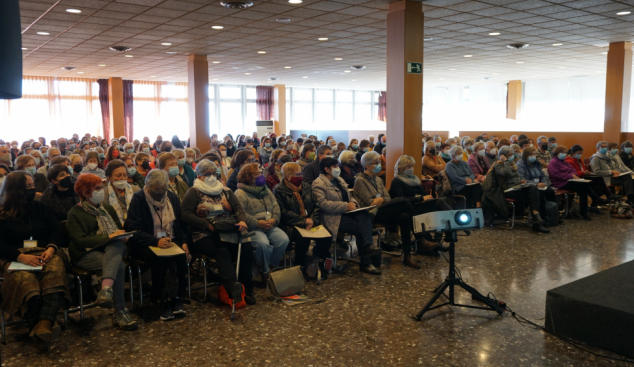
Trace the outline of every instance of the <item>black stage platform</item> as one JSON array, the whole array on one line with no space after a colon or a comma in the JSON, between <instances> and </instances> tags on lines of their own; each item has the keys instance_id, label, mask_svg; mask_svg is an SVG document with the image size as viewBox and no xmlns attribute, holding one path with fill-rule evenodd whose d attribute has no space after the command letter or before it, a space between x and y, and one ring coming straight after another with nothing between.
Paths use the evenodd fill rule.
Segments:
<instances>
[{"instance_id":1,"label":"black stage platform","mask_svg":"<svg viewBox=\"0 0 634 367\"><path fill-rule=\"evenodd\" d=\"M548 331L588 345L616 352L634 359L634 260L630 262L614 267L565 285L547 291L545 327Z\"/></svg>"}]
</instances>

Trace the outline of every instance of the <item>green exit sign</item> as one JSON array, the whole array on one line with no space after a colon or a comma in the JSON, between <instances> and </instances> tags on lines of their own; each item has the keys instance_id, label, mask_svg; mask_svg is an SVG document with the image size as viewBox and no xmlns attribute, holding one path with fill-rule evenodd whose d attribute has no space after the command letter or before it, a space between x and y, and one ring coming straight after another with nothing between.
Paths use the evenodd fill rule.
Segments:
<instances>
[{"instance_id":1,"label":"green exit sign","mask_svg":"<svg viewBox=\"0 0 634 367\"><path fill-rule=\"evenodd\" d=\"M407 62L407 73L410 74L422 74L422 63L412 62Z\"/></svg>"}]
</instances>

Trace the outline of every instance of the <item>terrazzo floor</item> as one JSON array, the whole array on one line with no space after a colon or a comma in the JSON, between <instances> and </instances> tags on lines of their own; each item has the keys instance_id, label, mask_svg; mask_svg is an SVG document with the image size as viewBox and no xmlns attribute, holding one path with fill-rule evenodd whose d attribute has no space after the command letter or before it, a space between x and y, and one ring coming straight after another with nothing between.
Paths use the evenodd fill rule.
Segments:
<instances>
[{"instance_id":1,"label":"terrazzo floor","mask_svg":"<svg viewBox=\"0 0 634 367\"><path fill-rule=\"evenodd\" d=\"M266 301L265 289L257 289L258 304L238 311L238 318L234 323L229 320L230 307L192 302L187 308L187 317L169 322L142 322L138 331L128 332L113 329L107 310L88 309L86 315L92 319L82 327L71 325L54 344L48 353L39 352L32 344L15 340L15 336L26 331L21 325L8 328L6 345L0 346L3 366L350 366L624 366L628 364L595 357L532 327L519 324L509 313L499 316L493 312L453 307L430 311L421 322L412 319L433 294L433 289L446 277L448 265L445 259L416 256L423 264L421 271L403 267L396 257L386 265L382 276L360 274L356 266L349 267L345 273L333 275L319 286L307 287L309 296L326 299L323 303L292 306ZM634 222L611 218L607 215L593 216L593 222L568 220L549 234L536 234L521 226L512 231L486 228L472 233L472 237L460 237L457 247L457 264L467 282L484 293L491 292L515 311L539 324L543 324L546 291L550 289L634 259ZM458 290L457 302L473 304L467 292ZM603 351L597 351L616 358L621 356Z\"/></svg>"}]
</instances>

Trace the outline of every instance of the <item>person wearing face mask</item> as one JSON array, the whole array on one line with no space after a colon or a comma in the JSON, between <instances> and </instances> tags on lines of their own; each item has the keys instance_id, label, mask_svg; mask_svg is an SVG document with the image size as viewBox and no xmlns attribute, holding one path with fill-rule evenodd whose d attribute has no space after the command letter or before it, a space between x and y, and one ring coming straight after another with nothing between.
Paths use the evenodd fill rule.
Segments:
<instances>
[{"instance_id":1,"label":"person wearing face mask","mask_svg":"<svg viewBox=\"0 0 634 367\"><path fill-rule=\"evenodd\" d=\"M438 155L437 151L437 147L434 142L429 141L425 143L424 150L425 153L423 159L423 175L434 177L432 178L437 179L439 173L446 168L446 162Z\"/></svg>"},{"instance_id":2,"label":"person wearing face mask","mask_svg":"<svg viewBox=\"0 0 634 367\"><path fill-rule=\"evenodd\" d=\"M178 160L176 156L172 153L161 153L157 159L156 164L157 168L162 170L168 173L169 179L168 191L174 193L181 201L189 187L180 175L180 168L178 164Z\"/></svg>"},{"instance_id":3,"label":"person wearing face mask","mask_svg":"<svg viewBox=\"0 0 634 367\"><path fill-rule=\"evenodd\" d=\"M549 140L548 141L549 147L548 149L552 156L552 150L558 146L556 137L551 137L547 139Z\"/></svg>"},{"instance_id":4,"label":"person wearing face mask","mask_svg":"<svg viewBox=\"0 0 634 367\"><path fill-rule=\"evenodd\" d=\"M622 187L621 195L627 196L627 202L633 204L634 204L634 182L632 181L631 172L621 161L617 161L611 153L608 147L610 145L605 141L599 141L596 146L598 151L591 158L590 162L593 174L602 176L606 185L614 185Z\"/></svg>"},{"instance_id":5,"label":"person wearing face mask","mask_svg":"<svg viewBox=\"0 0 634 367\"><path fill-rule=\"evenodd\" d=\"M137 185L128 183L128 173L126 164L121 160L113 160L107 165L105 172L107 179L107 184L104 188L104 198L103 202L112 206L116 212L118 218L121 223L125 223L127 216L128 208L132 199L133 194L141 190Z\"/></svg>"},{"instance_id":6,"label":"person wearing face mask","mask_svg":"<svg viewBox=\"0 0 634 367\"><path fill-rule=\"evenodd\" d=\"M171 141L166 140L161 143L159 147L160 151L160 153L168 153L172 152L173 147Z\"/></svg>"},{"instance_id":7,"label":"person wearing face mask","mask_svg":"<svg viewBox=\"0 0 634 367\"><path fill-rule=\"evenodd\" d=\"M484 158L486 158L489 162L489 166L493 166L497 160L497 156L498 150L495 144L491 141L485 143L485 149Z\"/></svg>"},{"instance_id":8,"label":"person wearing face mask","mask_svg":"<svg viewBox=\"0 0 634 367\"><path fill-rule=\"evenodd\" d=\"M186 157L186 165L190 167L191 167L194 171L197 165L196 153L194 149L190 148L187 148L183 151L185 151Z\"/></svg>"},{"instance_id":9,"label":"person wearing face mask","mask_svg":"<svg viewBox=\"0 0 634 367\"><path fill-rule=\"evenodd\" d=\"M1 290L2 300L2 310L12 317L17 316L27 321L30 336L39 350L46 351L61 332L61 328L56 322L57 315L71 299L69 295L68 280L64 263L65 255L58 249L63 241L63 235L50 206L35 200L35 188L33 178L23 171L17 171L8 175L0 189L0 263L4 279ZM18 262L33 266L42 266L42 272L8 272L9 262Z\"/></svg>"},{"instance_id":10,"label":"person wearing face mask","mask_svg":"<svg viewBox=\"0 0 634 367\"><path fill-rule=\"evenodd\" d=\"M252 141L253 146L256 150L261 144L260 143L260 139L258 138L258 134L255 132L254 132L251 139Z\"/></svg>"},{"instance_id":11,"label":"person wearing face mask","mask_svg":"<svg viewBox=\"0 0 634 367\"><path fill-rule=\"evenodd\" d=\"M267 137L263 137L261 147L259 148L259 152L262 164L263 165L265 165L269 163L271 155L273 149L271 146L271 139Z\"/></svg>"},{"instance_id":12,"label":"person wearing face mask","mask_svg":"<svg viewBox=\"0 0 634 367\"><path fill-rule=\"evenodd\" d=\"M216 150L218 149L218 145L219 143L217 133L216 135L215 133L211 135L210 141L211 141L210 145L210 149L212 150Z\"/></svg>"},{"instance_id":13,"label":"person wearing face mask","mask_svg":"<svg viewBox=\"0 0 634 367\"><path fill-rule=\"evenodd\" d=\"M8 167L13 167L12 161L12 155L10 150L8 146L4 145L3 145L1 146L0 147L0 164L4 164Z\"/></svg>"},{"instance_id":14,"label":"person wearing face mask","mask_svg":"<svg viewBox=\"0 0 634 367\"><path fill-rule=\"evenodd\" d=\"M355 180L358 175L363 172L363 168L359 162L355 159L355 153L349 150L344 150L339 157L339 167L341 168L341 172L340 176L347 184L350 189L354 187Z\"/></svg>"},{"instance_id":15,"label":"person wearing face mask","mask_svg":"<svg viewBox=\"0 0 634 367\"><path fill-rule=\"evenodd\" d=\"M253 289L252 273L253 249L249 243L243 243L241 249L239 275L237 276L233 262L237 260L238 254L237 240L240 240L238 231L247 231L246 214L235 194L216 179L217 166L211 161L203 159L199 163L196 169L197 177L192 187L188 190L182 203L182 218L191 230L193 241L190 247L193 254L202 254L215 259L222 285L225 289L230 299L235 300L236 304L241 302L244 285L245 302L250 305L254 305L256 301ZM222 220L233 216L236 222L235 229L214 227L213 222L217 220Z\"/></svg>"},{"instance_id":16,"label":"person wearing face mask","mask_svg":"<svg viewBox=\"0 0 634 367\"><path fill-rule=\"evenodd\" d=\"M546 168L552 158L551 151L549 148L548 140L546 136L540 136L537 140L537 144L538 144L536 152L536 156L542 167L542 168Z\"/></svg>"},{"instance_id":17,"label":"person wearing face mask","mask_svg":"<svg viewBox=\"0 0 634 367\"><path fill-rule=\"evenodd\" d=\"M99 153L92 151L86 155L86 166L80 171L80 175L85 174L92 174L96 175L102 179L106 179L105 171L99 167Z\"/></svg>"},{"instance_id":18,"label":"person wearing face mask","mask_svg":"<svg viewBox=\"0 0 634 367\"><path fill-rule=\"evenodd\" d=\"M303 172L303 185L312 185L312 182L320 175L319 166L319 160L330 157L331 158L333 157L333 153L329 145L323 145L316 149L317 159L313 161L304 167Z\"/></svg>"},{"instance_id":19,"label":"person wearing face mask","mask_svg":"<svg viewBox=\"0 0 634 367\"><path fill-rule=\"evenodd\" d=\"M382 270L376 268L371 261L371 257L380 258L382 253L381 249L373 245L372 236L372 221L369 212L365 210L345 214L358 208L359 204L348 190L347 183L340 177L341 171L335 158L326 158L320 161L320 176L312 183L312 191L321 210L321 222L332 235L331 241L336 241L339 232L354 235L361 256L360 261L360 271L379 276Z\"/></svg>"},{"instance_id":20,"label":"person wearing face mask","mask_svg":"<svg viewBox=\"0 0 634 367\"><path fill-rule=\"evenodd\" d=\"M514 155L513 159L516 164L520 161L522 160L522 148L517 144L512 144L511 147L513 149L514 153Z\"/></svg>"},{"instance_id":21,"label":"person wearing face mask","mask_svg":"<svg viewBox=\"0 0 634 367\"><path fill-rule=\"evenodd\" d=\"M269 173L266 177L266 183L268 188L273 192L276 186L282 182L284 177L281 170L282 166L286 163L292 162L292 158L288 155L282 155L270 164ZM284 151L278 150L282 152Z\"/></svg>"},{"instance_id":22,"label":"person wearing face mask","mask_svg":"<svg viewBox=\"0 0 634 367\"><path fill-rule=\"evenodd\" d=\"M11 172L8 167L4 164L0 163L0 187L6 178L9 173Z\"/></svg>"},{"instance_id":23,"label":"person wearing face mask","mask_svg":"<svg viewBox=\"0 0 634 367\"><path fill-rule=\"evenodd\" d=\"M110 161L116 159L120 159L121 157L120 151L118 145L112 145L107 149L103 163L104 166L107 166Z\"/></svg>"},{"instance_id":24,"label":"person wearing face mask","mask_svg":"<svg viewBox=\"0 0 634 367\"><path fill-rule=\"evenodd\" d=\"M47 174L47 178L51 185L46 188L42 194L41 201L50 205L55 215L57 221L62 221L67 220L67 215L71 208L79 203L80 201L79 195L74 191L74 183L67 166L59 164L55 164L49 169Z\"/></svg>"},{"instance_id":25,"label":"person wearing face mask","mask_svg":"<svg viewBox=\"0 0 634 367\"><path fill-rule=\"evenodd\" d=\"M445 173L450 182L453 193L465 196L467 208L478 208L482 207L481 203L482 191L482 186L478 184L474 185L471 184L477 183L474 172L471 169L467 162L463 161L463 149L457 146L450 149L449 154L451 160L447 163Z\"/></svg>"},{"instance_id":26,"label":"person wearing face mask","mask_svg":"<svg viewBox=\"0 0 634 367\"><path fill-rule=\"evenodd\" d=\"M71 163L70 165L73 169L73 178L76 179L79 175L80 173L83 169L83 161L80 155L76 154L73 154L68 157L69 158Z\"/></svg>"},{"instance_id":27,"label":"person wearing face mask","mask_svg":"<svg viewBox=\"0 0 634 367\"><path fill-rule=\"evenodd\" d=\"M370 142L370 146L369 144L370 150L373 150L375 146L375 136L373 135L369 135L367 140Z\"/></svg>"},{"instance_id":28,"label":"person wearing face mask","mask_svg":"<svg viewBox=\"0 0 634 367\"><path fill-rule=\"evenodd\" d=\"M615 162L615 165L619 171L619 172L624 173L629 173L627 172L634 174L629 167L627 167L623 161L621 159L619 151L619 145L616 143L609 143L608 146L608 150L610 154Z\"/></svg>"},{"instance_id":29,"label":"person wearing face mask","mask_svg":"<svg viewBox=\"0 0 634 367\"><path fill-rule=\"evenodd\" d=\"M128 218L126 224L126 231L137 231L130 240L130 253L133 258L140 259L151 267L152 289L152 300L158 311L161 321L167 321L186 316L183 300L187 293L187 263L192 260L188 244L189 232L186 225L182 220L180 200L176 194L168 190L169 182L169 175L165 171L156 169L149 172L147 176L144 189L135 193L128 209ZM169 268L176 268L175 274L177 281L176 295L170 299L167 295L166 288L166 276ZM167 257L157 256L150 248L151 246L165 249L177 246L183 250L183 254ZM164 154L171 156L175 164L175 157L170 153L162 153L159 157L159 163Z\"/></svg>"},{"instance_id":30,"label":"person wearing face mask","mask_svg":"<svg viewBox=\"0 0 634 367\"><path fill-rule=\"evenodd\" d=\"M149 164L150 155L149 155L145 153L137 153L136 157L135 155L135 160L137 173L141 175L145 178L150 170L151 170L150 163Z\"/></svg>"},{"instance_id":31,"label":"person wearing face mask","mask_svg":"<svg viewBox=\"0 0 634 367\"><path fill-rule=\"evenodd\" d=\"M356 139L352 139L351 138L350 143L347 148L347 149L352 151L356 153L359 151L358 148L358 140Z\"/></svg>"},{"instance_id":32,"label":"person wearing face mask","mask_svg":"<svg viewBox=\"0 0 634 367\"><path fill-rule=\"evenodd\" d=\"M298 145L294 144L292 140L287 140L287 144L286 149L287 154L291 156L294 162L296 162L300 159L300 155Z\"/></svg>"},{"instance_id":33,"label":"person wearing face mask","mask_svg":"<svg viewBox=\"0 0 634 367\"><path fill-rule=\"evenodd\" d=\"M378 141L373 149L373 151L375 151L380 154L381 154L386 145L386 135L384 134L379 134L378 137Z\"/></svg>"},{"instance_id":34,"label":"person wearing face mask","mask_svg":"<svg viewBox=\"0 0 634 367\"><path fill-rule=\"evenodd\" d=\"M279 137L276 142L276 149L280 149L286 151L287 147L287 142L285 138L286 137Z\"/></svg>"},{"instance_id":35,"label":"person wearing face mask","mask_svg":"<svg viewBox=\"0 0 634 367\"><path fill-rule=\"evenodd\" d=\"M94 303L99 307L109 309L114 308L112 324L124 330L130 331L138 328L137 322L133 320L129 311L125 306L125 265L124 260L127 250L126 243L128 239L117 240L101 246L110 239L125 232L114 208L108 204L104 202L104 192L101 178L91 174L80 175L75 184L75 189L82 201L69 210L67 225L71 241L69 247L72 263L75 267L102 275L101 288Z\"/></svg>"},{"instance_id":36,"label":"person wearing face mask","mask_svg":"<svg viewBox=\"0 0 634 367\"><path fill-rule=\"evenodd\" d=\"M467 138L463 138L462 142L463 150L463 160L467 162L470 156L473 152L473 146L475 142L473 139L466 137Z\"/></svg>"},{"instance_id":37,"label":"person wearing face mask","mask_svg":"<svg viewBox=\"0 0 634 367\"><path fill-rule=\"evenodd\" d=\"M361 157L367 152L371 151L370 145L369 141L364 139L359 143L359 147L357 152L355 156L355 159L360 162L361 161Z\"/></svg>"},{"instance_id":38,"label":"person wearing face mask","mask_svg":"<svg viewBox=\"0 0 634 367\"><path fill-rule=\"evenodd\" d=\"M601 176L594 175L584 163L583 157L584 149L579 145L575 145L568 151L568 155L565 160L569 164L573 167L577 176L587 180L591 180L590 185L591 189L599 196L604 196L610 200L617 200L621 197L612 194ZM591 209L590 212L596 212Z\"/></svg>"},{"instance_id":39,"label":"person wearing face mask","mask_svg":"<svg viewBox=\"0 0 634 367\"><path fill-rule=\"evenodd\" d=\"M311 254L321 259L319 263L322 279L326 279L327 275L324 266L325 259L330 257L331 237L314 239L303 237L295 227L302 228L308 230L321 224L321 214L320 209L312 192L312 187L302 185L302 176L301 169L297 163L287 162L281 168L283 179L275 189L274 194L281 211L281 220L280 227L295 244L295 264L302 266L303 271L306 278L307 255L312 239L316 242Z\"/></svg>"},{"instance_id":40,"label":"person wearing face mask","mask_svg":"<svg viewBox=\"0 0 634 367\"><path fill-rule=\"evenodd\" d=\"M407 200L400 198L392 199L384 185L382 180L377 176L382 169L380 154L373 151L364 154L361 160L361 164L364 168L364 172L360 173L355 182L353 192L354 196L362 207L373 206L378 206L371 211L374 213L374 223L389 226L399 226L400 230L404 256L401 262L405 265L416 269L420 269L420 264L414 260L411 254L411 246L412 218L414 214L414 210L412 204Z\"/></svg>"},{"instance_id":41,"label":"person wearing face mask","mask_svg":"<svg viewBox=\"0 0 634 367\"><path fill-rule=\"evenodd\" d=\"M46 165L46 161L43 155L40 151L41 150L35 150L31 151L30 155L34 157L36 164L36 169L38 169L38 170L42 167Z\"/></svg>"},{"instance_id":42,"label":"person wearing face mask","mask_svg":"<svg viewBox=\"0 0 634 367\"><path fill-rule=\"evenodd\" d=\"M122 161L124 162L127 168L127 181L129 185L138 187L143 190L145 183L145 176L144 176L137 172L137 167L136 169L135 161L130 157L125 157Z\"/></svg>"},{"instance_id":43,"label":"person wearing face mask","mask_svg":"<svg viewBox=\"0 0 634 367\"><path fill-rule=\"evenodd\" d=\"M451 145L447 143L444 143L439 146L440 157L445 163L449 163L451 159L449 154L450 148L451 150Z\"/></svg>"},{"instance_id":44,"label":"person wearing face mask","mask_svg":"<svg viewBox=\"0 0 634 367\"><path fill-rule=\"evenodd\" d=\"M475 178L475 182L483 182L485 178L491 167L489 160L485 156L486 152L485 147L485 143L481 142L478 142L473 145L473 153L469 156L468 160L468 164L474 174Z\"/></svg>"},{"instance_id":45,"label":"person wearing face mask","mask_svg":"<svg viewBox=\"0 0 634 367\"><path fill-rule=\"evenodd\" d=\"M186 158L184 150L176 149L172 152L176 157L179 171L178 174L181 179L186 183L189 188L193 185L196 175L194 171L191 166L187 165Z\"/></svg>"},{"instance_id":46,"label":"person wearing face mask","mask_svg":"<svg viewBox=\"0 0 634 367\"><path fill-rule=\"evenodd\" d=\"M289 238L283 230L278 227L281 217L280 208L273 194L266 186L266 181L257 164L248 164L241 168L238 178L238 189L235 194L246 215L246 223L250 231L254 231L254 235L250 237L255 250L255 262L260 272L262 282L266 284L270 274L270 268L278 266L289 242Z\"/></svg>"},{"instance_id":47,"label":"person wearing face mask","mask_svg":"<svg viewBox=\"0 0 634 367\"><path fill-rule=\"evenodd\" d=\"M548 169L549 175L553 186L559 189L567 190L576 192L580 199L580 211L583 219L590 221L591 219L588 215L588 198L592 199L592 207L591 211L595 213L600 213L596 207L598 205L603 205L609 202L600 198L592 189L587 181L578 182L569 180L578 180L580 177L576 175L576 170L566 161L568 149L564 146L558 146L553 149L553 158L549 164Z\"/></svg>"},{"instance_id":48,"label":"person wearing face mask","mask_svg":"<svg viewBox=\"0 0 634 367\"><path fill-rule=\"evenodd\" d=\"M300 153L300 159L296 162L299 164L303 171L307 165L314 161L316 157L315 149L316 149L314 145L312 143L308 143L303 145L301 150Z\"/></svg>"},{"instance_id":49,"label":"person wearing face mask","mask_svg":"<svg viewBox=\"0 0 634 367\"><path fill-rule=\"evenodd\" d=\"M514 162L517 167L517 171L520 179L525 181L530 185L536 185L539 190L540 198L540 213L546 213L545 206L546 201L556 202L555 192L550 186L549 178L544 173L540 163L537 160L536 153L536 149L527 146L523 151L519 160Z\"/></svg>"},{"instance_id":50,"label":"person wearing face mask","mask_svg":"<svg viewBox=\"0 0 634 367\"><path fill-rule=\"evenodd\" d=\"M249 150L253 152L255 161L258 162L259 162L259 156L258 149L256 149L254 145L254 141L252 139L248 138L246 141L245 149Z\"/></svg>"},{"instance_id":51,"label":"person wearing face mask","mask_svg":"<svg viewBox=\"0 0 634 367\"><path fill-rule=\"evenodd\" d=\"M238 182L237 177L241 168L248 164L254 163L254 156L252 150L238 149L234 155L232 159L231 166L231 172L229 177L226 182L226 186L230 188L234 193L237 189Z\"/></svg>"},{"instance_id":52,"label":"person wearing face mask","mask_svg":"<svg viewBox=\"0 0 634 367\"><path fill-rule=\"evenodd\" d=\"M24 171L31 176L32 176L35 184L36 195L35 196L36 200L40 199L44 191L48 186L48 181L45 175L37 172L36 168L35 159L32 155L20 155L16 160L16 170Z\"/></svg>"},{"instance_id":53,"label":"person wearing face mask","mask_svg":"<svg viewBox=\"0 0 634 367\"><path fill-rule=\"evenodd\" d=\"M133 143L125 143L127 144L123 145L123 155L127 156L132 155L135 151Z\"/></svg>"},{"instance_id":54,"label":"person wearing face mask","mask_svg":"<svg viewBox=\"0 0 634 367\"><path fill-rule=\"evenodd\" d=\"M634 144L628 140L621 144L621 151L619 152L619 156L621 160L625 165L627 167L631 170L634 170L634 156L632 153L633 147L634 149Z\"/></svg>"},{"instance_id":55,"label":"person wearing face mask","mask_svg":"<svg viewBox=\"0 0 634 367\"><path fill-rule=\"evenodd\" d=\"M226 168L230 166L231 162L231 157L228 156L228 148L226 144L224 143L220 143L218 149L219 154L220 152L222 167L226 169Z\"/></svg>"},{"instance_id":56,"label":"person wearing face mask","mask_svg":"<svg viewBox=\"0 0 634 367\"><path fill-rule=\"evenodd\" d=\"M231 159L236 150L237 149L236 144L233 140L229 140L225 142L226 150L226 158ZM229 165L228 163L227 166Z\"/></svg>"}]
</instances>

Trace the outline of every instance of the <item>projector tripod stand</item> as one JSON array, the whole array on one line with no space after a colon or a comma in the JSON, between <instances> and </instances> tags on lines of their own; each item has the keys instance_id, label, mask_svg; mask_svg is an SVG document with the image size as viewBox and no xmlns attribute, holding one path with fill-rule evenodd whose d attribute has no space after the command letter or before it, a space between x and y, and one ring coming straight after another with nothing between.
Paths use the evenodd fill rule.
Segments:
<instances>
[{"instance_id":1,"label":"projector tripod stand","mask_svg":"<svg viewBox=\"0 0 634 367\"><path fill-rule=\"evenodd\" d=\"M444 282L435 289L435 294L432 298L415 317L420 321L420 320L427 311L439 308L447 305L487 310L496 312L501 315L504 311L497 305L477 291L476 289L468 285L460 279L456 278L455 261L455 243L457 240L457 232L450 229L446 233L449 238L450 237L448 250L450 259L449 260L449 273ZM482 307L460 304L455 303L454 294L454 289L455 285L461 287L472 295L474 299L484 303L488 307ZM432 306L444 292L448 287L449 289L448 303L446 302L436 306Z\"/></svg>"}]
</instances>

